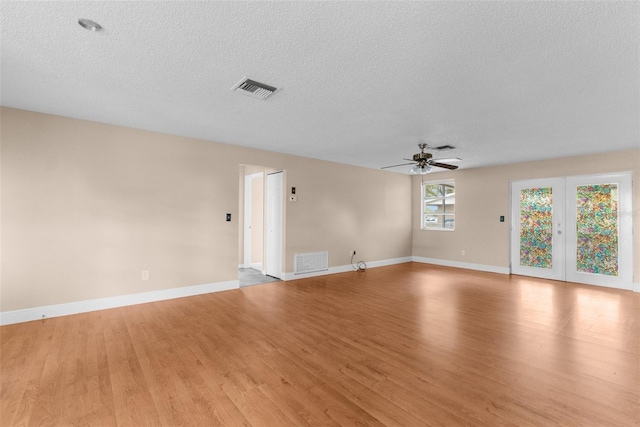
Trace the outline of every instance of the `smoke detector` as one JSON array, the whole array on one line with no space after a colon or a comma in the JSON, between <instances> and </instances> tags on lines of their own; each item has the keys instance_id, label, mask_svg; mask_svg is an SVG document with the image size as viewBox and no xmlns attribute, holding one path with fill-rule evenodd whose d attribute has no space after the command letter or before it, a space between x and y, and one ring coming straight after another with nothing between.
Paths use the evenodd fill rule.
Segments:
<instances>
[{"instance_id":1,"label":"smoke detector","mask_svg":"<svg viewBox=\"0 0 640 427\"><path fill-rule=\"evenodd\" d=\"M232 90L248 96L259 99L266 99L275 93L281 90L266 84L255 81L245 77L230 89Z\"/></svg>"}]
</instances>

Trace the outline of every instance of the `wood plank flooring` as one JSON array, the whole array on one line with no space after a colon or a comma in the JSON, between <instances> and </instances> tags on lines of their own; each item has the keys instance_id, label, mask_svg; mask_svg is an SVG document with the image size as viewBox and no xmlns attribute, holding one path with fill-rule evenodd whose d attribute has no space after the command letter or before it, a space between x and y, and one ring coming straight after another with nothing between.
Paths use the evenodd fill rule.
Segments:
<instances>
[{"instance_id":1,"label":"wood plank flooring","mask_svg":"<svg viewBox=\"0 0 640 427\"><path fill-rule=\"evenodd\" d=\"M597 426L640 426L640 294L589 286L410 263L316 278L266 284L243 289L1 327L1 387L0 426L40 425L291 426L430 426L442 425L539 426L562 425Z\"/></svg>"}]
</instances>

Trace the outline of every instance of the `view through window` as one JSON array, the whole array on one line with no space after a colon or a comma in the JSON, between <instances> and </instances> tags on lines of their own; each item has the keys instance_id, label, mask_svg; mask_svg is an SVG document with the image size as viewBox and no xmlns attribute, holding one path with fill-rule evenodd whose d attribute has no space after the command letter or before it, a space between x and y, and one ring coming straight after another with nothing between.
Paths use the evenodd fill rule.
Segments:
<instances>
[{"instance_id":1,"label":"view through window","mask_svg":"<svg viewBox=\"0 0 640 427\"><path fill-rule=\"evenodd\" d=\"M423 203L422 216L422 229L427 230L455 230L455 185L454 181L443 181L441 182L424 182L422 188L422 199Z\"/></svg>"}]
</instances>

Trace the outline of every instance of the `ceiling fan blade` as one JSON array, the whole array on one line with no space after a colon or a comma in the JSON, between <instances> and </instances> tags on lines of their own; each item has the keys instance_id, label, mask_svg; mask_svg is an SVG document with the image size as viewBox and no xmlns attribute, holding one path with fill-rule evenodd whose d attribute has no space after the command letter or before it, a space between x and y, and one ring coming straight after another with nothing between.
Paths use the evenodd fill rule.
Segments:
<instances>
[{"instance_id":1,"label":"ceiling fan blade","mask_svg":"<svg viewBox=\"0 0 640 427\"><path fill-rule=\"evenodd\" d=\"M394 167L405 166L415 164L415 162L411 162L411 163L400 164L396 165L382 167L381 169L393 168Z\"/></svg>"},{"instance_id":2,"label":"ceiling fan blade","mask_svg":"<svg viewBox=\"0 0 640 427\"><path fill-rule=\"evenodd\" d=\"M447 169L451 170L455 170L459 168L457 167L459 166L446 164L444 163L434 162L430 162L429 165Z\"/></svg>"},{"instance_id":3,"label":"ceiling fan blade","mask_svg":"<svg viewBox=\"0 0 640 427\"><path fill-rule=\"evenodd\" d=\"M459 162L463 160L460 158L454 157L452 158L444 158L432 159L433 162L450 162L448 163L455 162Z\"/></svg>"}]
</instances>

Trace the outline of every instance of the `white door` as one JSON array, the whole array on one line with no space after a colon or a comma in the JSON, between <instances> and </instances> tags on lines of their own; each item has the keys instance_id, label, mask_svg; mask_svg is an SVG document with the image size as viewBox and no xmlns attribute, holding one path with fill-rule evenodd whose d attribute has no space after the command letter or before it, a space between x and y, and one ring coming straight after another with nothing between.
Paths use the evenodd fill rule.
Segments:
<instances>
[{"instance_id":1,"label":"white door","mask_svg":"<svg viewBox=\"0 0 640 427\"><path fill-rule=\"evenodd\" d=\"M511 209L512 214L511 223L511 269L514 274L524 275L559 280L565 280L565 239L563 234L564 230L564 180L560 178L512 182Z\"/></svg>"},{"instance_id":2,"label":"white door","mask_svg":"<svg viewBox=\"0 0 640 427\"><path fill-rule=\"evenodd\" d=\"M512 182L511 272L517 274L632 290L633 265L632 208L632 177L630 173L582 176Z\"/></svg>"},{"instance_id":3,"label":"white door","mask_svg":"<svg viewBox=\"0 0 640 427\"><path fill-rule=\"evenodd\" d=\"M273 277L282 278L283 244L283 204L284 200L283 177L283 172L275 172L267 175L267 216L266 255L266 274Z\"/></svg>"},{"instance_id":4,"label":"white door","mask_svg":"<svg viewBox=\"0 0 640 427\"><path fill-rule=\"evenodd\" d=\"M571 177L566 178L567 204L567 281L632 290L633 272L632 191L632 175L628 173Z\"/></svg>"}]
</instances>

